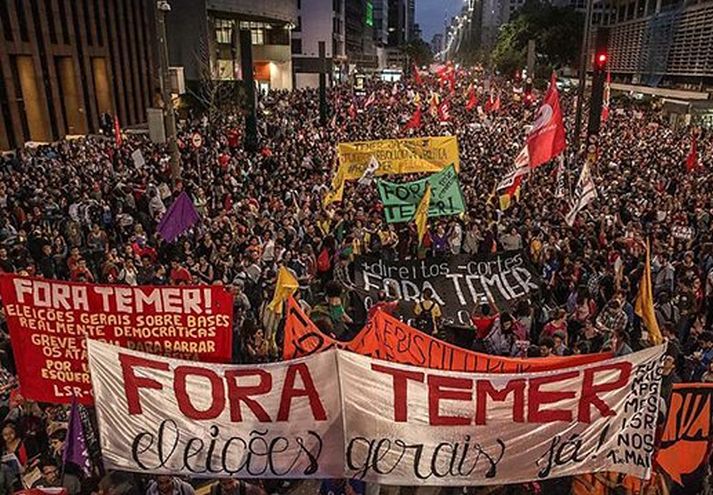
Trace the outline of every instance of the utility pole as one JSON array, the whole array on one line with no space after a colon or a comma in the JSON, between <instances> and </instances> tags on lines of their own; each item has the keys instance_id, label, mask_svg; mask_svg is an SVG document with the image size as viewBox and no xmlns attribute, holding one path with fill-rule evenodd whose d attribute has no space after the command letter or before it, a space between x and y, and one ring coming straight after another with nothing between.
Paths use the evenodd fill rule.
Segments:
<instances>
[{"instance_id":1,"label":"utility pole","mask_svg":"<svg viewBox=\"0 0 713 495\"><path fill-rule=\"evenodd\" d=\"M326 90L326 74L327 70L325 41L318 41L319 63L319 108L320 124L323 128L327 123L327 113Z\"/></svg>"},{"instance_id":2,"label":"utility pole","mask_svg":"<svg viewBox=\"0 0 713 495\"><path fill-rule=\"evenodd\" d=\"M180 156L177 143L177 137L176 124L171 95L169 65L169 60L167 40L165 15L171 10L169 2L165 0L158 0L156 3L156 9L157 28L159 47L159 74L161 94L164 116L164 123L170 156L170 162L171 178L174 185L181 177L181 169Z\"/></svg>"},{"instance_id":3,"label":"utility pole","mask_svg":"<svg viewBox=\"0 0 713 495\"><path fill-rule=\"evenodd\" d=\"M593 0L587 0L587 5L584 30L580 57L580 61L578 78L577 105L576 104L574 147L575 155L579 153L580 139L582 124L582 117L584 94L585 93L590 33L593 13Z\"/></svg>"}]
</instances>

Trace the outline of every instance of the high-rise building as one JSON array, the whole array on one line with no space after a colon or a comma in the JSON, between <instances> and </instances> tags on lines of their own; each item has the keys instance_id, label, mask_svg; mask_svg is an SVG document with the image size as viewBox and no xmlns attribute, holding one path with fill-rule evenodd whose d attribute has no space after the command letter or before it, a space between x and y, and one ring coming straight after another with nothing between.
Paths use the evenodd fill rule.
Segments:
<instances>
[{"instance_id":1,"label":"high-rise building","mask_svg":"<svg viewBox=\"0 0 713 495\"><path fill-rule=\"evenodd\" d=\"M54 0L48 3L32 0L1 0L0 8L0 150L13 149L29 141L48 142L67 136L97 132L100 127L100 114L105 113L117 115L122 126L147 122L147 108L153 106L158 83L155 47L155 2L128 0L107 0L99 2L78 2L74 0Z\"/></svg>"},{"instance_id":2,"label":"high-rise building","mask_svg":"<svg viewBox=\"0 0 713 495\"><path fill-rule=\"evenodd\" d=\"M603 23L609 27L609 65L611 72L620 78L636 83L657 86L687 86L696 88L713 86L713 0L637 0L631 1L613 0Z\"/></svg>"},{"instance_id":3,"label":"high-rise building","mask_svg":"<svg viewBox=\"0 0 713 495\"><path fill-rule=\"evenodd\" d=\"M348 64L361 68L377 68L377 60L373 37L373 0L349 0L345 2L345 39L347 60Z\"/></svg>"},{"instance_id":4,"label":"high-rise building","mask_svg":"<svg viewBox=\"0 0 713 495\"><path fill-rule=\"evenodd\" d=\"M292 31L292 41L293 63L295 87L317 87L319 83L319 73L321 69L321 63L319 59L319 41L325 42L325 49L328 78L328 84L344 75L343 66L346 62L345 26L345 0L299 0L297 5L300 22L298 27Z\"/></svg>"},{"instance_id":5,"label":"high-rise building","mask_svg":"<svg viewBox=\"0 0 713 495\"><path fill-rule=\"evenodd\" d=\"M442 52L444 48L444 42L443 44L444 39L442 33L437 33L433 35L430 45L431 45L431 51L435 54Z\"/></svg>"},{"instance_id":6,"label":"high-rise building","mask_svg":"<svg viewBox=\"0 0 713 495\"><path fill-rule=\"evenodd\" d=\"M410 5L415 5L415 0L389 0L388 19L388 45L391 47L399 47L409 42L412 32L413 20L409 19Z\"/></svg>"},{"instance_id":7,"label":"high-rise building","mask_svg":"<svg viewBox=\"0 0 713 495\"><path fill-rule=\"evenodd\" d=\"M384 46L388 43L389 27L389 0L373 0L372 4L373 6L373 38L377 46Z\"/></svg>"},{"instance_id":8,"label":"high-rise building","mask_svg":"<svg viewBox=\"0 0 713 495\"><path fill-rule=\"evenodd\" d=\"M292 89L292 57L290 43L290 30L300 28L295 2L282 0L262 0L258 2L251 0L170 0L172 10L167 16L167 34L171 66L183 66L185 78L190 81L210 80L242 80L239 35L239 30L251 30L252 54L255 80L261 89Z\"/></svg>"}]
</instances>

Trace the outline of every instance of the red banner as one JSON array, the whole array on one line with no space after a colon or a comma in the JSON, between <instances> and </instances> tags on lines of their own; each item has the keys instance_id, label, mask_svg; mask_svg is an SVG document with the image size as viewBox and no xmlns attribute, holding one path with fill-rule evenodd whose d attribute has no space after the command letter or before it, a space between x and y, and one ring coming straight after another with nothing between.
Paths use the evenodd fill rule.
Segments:
<instances>
[{"instance_id":1,"label":"red banner","mask_svg":"<svg viewBox=\"0 0 713 495\"><path fill-rule=\"evenodd\" d=\"M613 357L610 353L591 354L565 357L529 358L509 358L470 351L432 337L381 311L377 311L366 326L350 342L340 342L326 335L308 318L291 297L288 301L283 350L283 359L291 359L310 355L336 346L356 353L401 364L405 364L440 370L493 373L506 373L547 370L584 365Z\"/></svg>"},{"instance_id":2,"label":"red banner","mask_svg":"<svg viewBox=\"0 0 713 495\"><path fill-rule=\"evenodd\" d=\"M27 399L43 402L68 403L75 397L86 406L93 403L86 353L86 337L141 351L184 359L217 362L230 361L232 346L232 297L221 286L141 287L86 284L3 275L0 279L0 293L9 329L22 392Z\"/></svg>"}]
</instances>

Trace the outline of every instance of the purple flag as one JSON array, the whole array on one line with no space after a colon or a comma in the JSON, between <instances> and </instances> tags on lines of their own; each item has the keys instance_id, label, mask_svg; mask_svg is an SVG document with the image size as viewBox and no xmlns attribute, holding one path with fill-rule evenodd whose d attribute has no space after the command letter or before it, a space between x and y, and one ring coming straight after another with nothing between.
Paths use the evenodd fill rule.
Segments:
<instances>
[{"instance_id":1,"label":"purple flag","mask_svg":"<svg viewBox=\"0 0 713 495\"><path fill-rule=\"evenodd\" d=\"M187 193L183 191L163 216L157 228L157 232L168 242L173 242L178 237L194 225L200 220L200 216Z\"/></svg>"},{"instance_id":2,"label":"purple flag","mask_svg":"<svg viewBox=\"0 0 713 495\"><path fill-rule=\"evenodd\" d=\"M69 424L63 454L63 463L71 462L77 465L87 475L91 475L91 463L81 420L78 401L77 403L75 399L72 403L69 420Z\"/></svg>"}]
</instances>

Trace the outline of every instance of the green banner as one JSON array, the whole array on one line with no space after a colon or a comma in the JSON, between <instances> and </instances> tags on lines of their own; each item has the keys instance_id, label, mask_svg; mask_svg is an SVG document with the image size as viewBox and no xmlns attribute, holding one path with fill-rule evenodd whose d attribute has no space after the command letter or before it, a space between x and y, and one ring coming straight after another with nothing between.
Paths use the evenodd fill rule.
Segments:
<instances>
[{"instance_id":1,"label":"green banner","mask_svg":"<svg viewBox=\"0 0 713 495\"><path fill-rule=\"evenodd\" d=\"M442 171L421 180L404 183L394 183L382 180L377 180L377 185L384 208L387 223L408 222L412 220L426 189L426 184L430 183L432 193L428 216L433 217L455 215L465 211L465 206L458 179L454 166L450 165Z\"/></svg>"}]
</instances>

